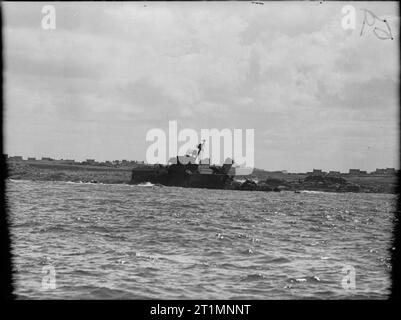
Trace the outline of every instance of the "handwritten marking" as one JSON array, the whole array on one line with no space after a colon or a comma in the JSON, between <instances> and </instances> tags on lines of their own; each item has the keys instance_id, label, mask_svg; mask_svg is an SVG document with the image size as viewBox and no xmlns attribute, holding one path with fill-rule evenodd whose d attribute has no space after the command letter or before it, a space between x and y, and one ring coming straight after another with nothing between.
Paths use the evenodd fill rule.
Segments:
<instances>
[{"instance_id":1,"label":"handwritten marking","mask_svg":"<svg viewBox=\"0 0 401 320\"><path fill-rule=\"evenodd\" d=\"M360 9L365 12L364 13L364 19L362 25L360 36L362 36L364 30L365 24L372 27L376 23L376 19L382 22L386 25L388 32L382 29L375 26L373 30L374 33L378 39L385 40L391 39L392 40L394 39L392 35L391 29L386 19L381 19L369 10L365 9ZM373 20L370 24L368 19L367 18L367 13L369 13L373 18ZM378 31L382 32L388 36L385 37L381 36L376 32Z\"/></svg>"}]
</instances>

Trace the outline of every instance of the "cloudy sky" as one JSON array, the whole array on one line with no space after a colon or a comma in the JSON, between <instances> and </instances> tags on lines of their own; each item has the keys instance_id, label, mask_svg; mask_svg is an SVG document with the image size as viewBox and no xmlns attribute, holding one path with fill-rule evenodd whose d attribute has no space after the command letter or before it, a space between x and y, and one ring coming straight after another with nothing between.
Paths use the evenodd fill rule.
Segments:
<instances>
[{"instance_id":1,"label":"cloudy sky","mask_svg":"<svg viewBox=\"0 0 401 320\"><path fill-rule=\"evenodd\" d=\"M397 3L354 2L357 14L355 30L344 30L341 25L343 3L298 2L255 4L243 2L217 3L137 3L53 3L56 10L56 30L43 30L41 24L43 3L3 3L4 89L4 122L5 154L25 156L104 160L121 159L145 160L146 149L151 144L144 139L148 130L154 128L168 129L168 120L177 120L179 129L191 128L199 132L201 128L255 129L255 166L269 170L309 171L313 168L345 171L352 167L371 171L378 167L398 167L398 63L399 20ZM368 9L389 22L395 40L379 40L368 25L360 37L363 18L363 9ZM377 27L386 28L378 22Z\"/></svg>"}]
</instances>

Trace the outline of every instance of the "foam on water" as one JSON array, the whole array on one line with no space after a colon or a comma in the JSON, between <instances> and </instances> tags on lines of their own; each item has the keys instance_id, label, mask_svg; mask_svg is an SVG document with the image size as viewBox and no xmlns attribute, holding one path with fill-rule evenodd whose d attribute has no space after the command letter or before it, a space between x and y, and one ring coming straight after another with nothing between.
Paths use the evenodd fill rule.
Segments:
<instances>
[{"instance_id":1,"label":"foam on water","mask_svg":"<svg viewBox=\"0 0 401 320\"><path fill-rule=\"evenodd\" d=\"M137 184L137 186L142 187L149 187L156 186L150 182L146 182L144 183Z\"/></svg>"}]
</instances>

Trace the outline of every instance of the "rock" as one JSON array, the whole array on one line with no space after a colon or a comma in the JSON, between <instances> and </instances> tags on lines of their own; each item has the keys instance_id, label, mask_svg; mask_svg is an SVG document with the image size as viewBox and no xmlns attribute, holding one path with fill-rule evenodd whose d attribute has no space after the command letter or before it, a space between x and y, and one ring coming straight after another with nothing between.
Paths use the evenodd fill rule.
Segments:
<instances>
[{"instance_id":1,"label":"rock","mask_svg":"<svg viewBox=\"0 0 401 320\"><path fill-rule=\"evenodd\" d=\"M240 182L233 180L229 181L227 181L225 188L225 189L230 190L240 190L241 184Z\"/></svg>"},{"instance_id":2,"label":"rock","mask_svg":"<svg viewBox=\"0 0 401 320\"><path fill-rule=\"evenodd\" d=\"M263 191L273 191L273 188L264 182L260 182L259 184L258 182L257 188L258 186L258 190Z\"/></svg>"},{"instance_id":3,"label":"rock","mask_svg":"<svg viewBox=\"0 0 401 320\"><path fill-rule=\"evenodd\" d=\"M360 191L360 187L361 186L357 185L350 184L345 187L345 191L350 192L358 192Z\"/></svg>"},{"instance_id":4,"label":"rock","mask_svg":"<svg viewBox=\"0 0 401 320\"><path fill-rule=\"evenodd\" d=\"M253 191L258 190L258 187L255 181L249 180L247 179L246 181L241 184L240 189L241 190Z\"/></svg>"},{"instance_id":5,"label":"rock","mask_svg":"<svg viewBox=\"0 0 401 320\"><path fill-rule=\"evenodd\" d=\"M272 187L272 188L282 186L286 186L287 188L288 184L284 181L276 178L270 178L268 177L264 182L268 185Z\"/></svg>"}]
</instances>

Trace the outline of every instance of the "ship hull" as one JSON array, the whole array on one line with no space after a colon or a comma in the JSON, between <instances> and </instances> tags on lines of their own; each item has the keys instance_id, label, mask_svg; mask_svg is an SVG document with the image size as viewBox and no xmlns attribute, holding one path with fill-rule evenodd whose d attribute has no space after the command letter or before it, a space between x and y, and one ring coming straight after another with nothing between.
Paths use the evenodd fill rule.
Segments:
<instances>
[{"instance_id":1,"label":"ship hull","mask_svg":"<svg viewBox=\"0 0 401 320\"><path fill-rule=\"evenodd\" d=\"M146 169L139 168L132 171L131 183L136 184L148 182L155 184L161 184L167 186L172 186L192 188L223 189L224 189L232 182L232 177L227 174L216 173L208 174L203 174L198 172L198 165L194 164L182 165L176 164L165 167L157 167Z\"/></svg>"}]
</instances>

